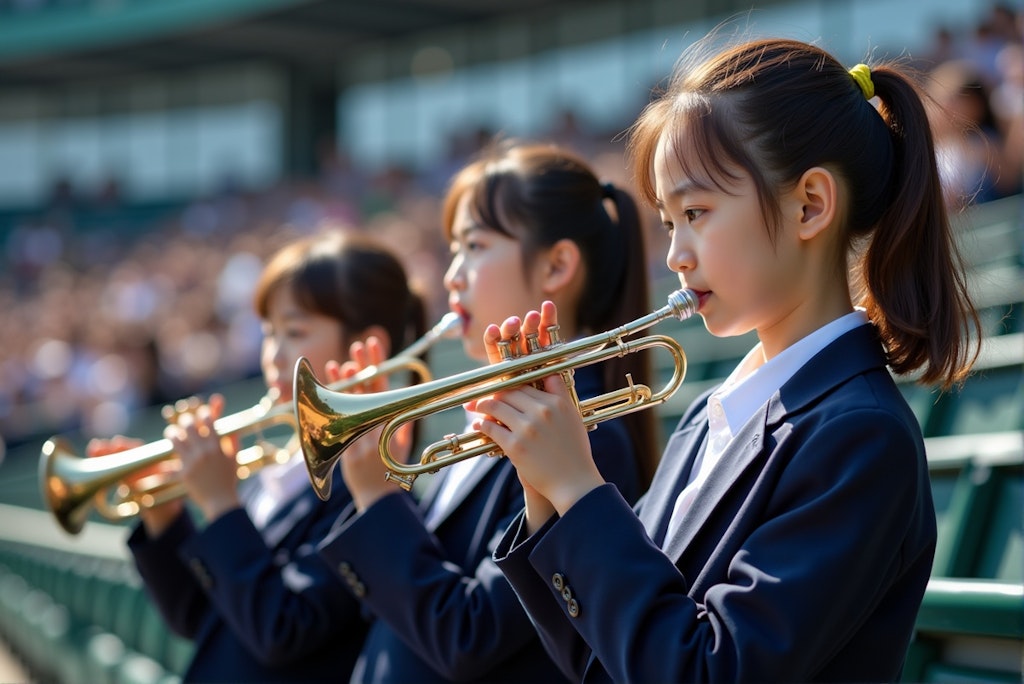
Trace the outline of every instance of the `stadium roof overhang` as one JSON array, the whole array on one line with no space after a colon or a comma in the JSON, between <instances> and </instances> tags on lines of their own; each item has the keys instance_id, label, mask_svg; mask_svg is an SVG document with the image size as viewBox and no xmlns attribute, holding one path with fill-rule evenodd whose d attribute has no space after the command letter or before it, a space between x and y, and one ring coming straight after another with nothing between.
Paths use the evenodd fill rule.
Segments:
<instances>
[{"instance_id":1,"label":"stadium roof overhang","mask_svg":"<svg viewBox=\"0 0 1024 684\"><path fill-rule=\"evenodd\" d=\"M253 59L270 59L330 78L339 60L363 47L405 38L420 33L455 27L565 4L554 0L314 0L113 0L93 3L41 5L36 9L0 15L0 88L35 87L123 77L139 73L181 69Z\"/></svg>"}]
</instances>

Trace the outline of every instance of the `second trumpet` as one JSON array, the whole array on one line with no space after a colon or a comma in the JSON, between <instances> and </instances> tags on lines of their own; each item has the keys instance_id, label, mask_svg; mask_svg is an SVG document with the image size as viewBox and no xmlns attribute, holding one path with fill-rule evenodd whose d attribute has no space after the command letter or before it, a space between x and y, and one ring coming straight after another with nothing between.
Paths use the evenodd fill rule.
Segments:
<instances>
[{"instance_id":1,"label":"second trumpet","mask_svg":"<svg viewBox=\"0 0 1024 684\"><path fill-rule=\"evenodd\" d=\"M66 440L55 436L46 441L41 452L39 474L43 501L65 531L75 536L82 529L92 509L102 517L115 522L133 517L143 508L152 507L183 496L185 491L174 469L145 477L133 486L123 484L124 480L156 465L176 459L172 443L165 438L118 453L90 458L78 457ZM262 467L281 462L289 457L289 453L260 438L266 430L277 426L296 432L295 412L290 402L281 403L268 396L254 406L214 421L214 431L221 437L256 437L258 443L240 450L236 456L238 479L245 479ZM397 355L376 366L370 366L351 378L330 385L333 390L343 392L376 377L406 370L424 381L431 378L429 369L419 356L441 339L457 332L458 316L449 313L423 336Z\"/></svg>"},{"instance_id":2,"label":"second trumpet","mask_svg":"<svg viewBox=\"0 0 1024 684\"><path fill-rule=\"evenodd\" d=\"M670 293L667 304L654 312L615 329L567 343L557 343L529 354L411 387L361 395L335 391L319 383L306 359L300 359L295 369L294 403L300 441L314 490L324 501L330 496L332 472L347 446L366 433L383 424L378 447L389 478L410 490L417 476L477 455L497 455L501 452L494 443L478 432L449 436L426 447L417 463L403 464L393 457L388 446L394 433L405 423L461 405L473 399L534 382L558 372L572 389L572 369L650 348L664 348L673 355L675 366L672 377L658 393L627 378L626 387L577 403L586 426L660 404L673 395L681 385L686 371L685 352L673 338L657 334L626 342L625 338L672 316L682 321L698 311L698 294L686 289Z\"/></svg>"}]
</instances>

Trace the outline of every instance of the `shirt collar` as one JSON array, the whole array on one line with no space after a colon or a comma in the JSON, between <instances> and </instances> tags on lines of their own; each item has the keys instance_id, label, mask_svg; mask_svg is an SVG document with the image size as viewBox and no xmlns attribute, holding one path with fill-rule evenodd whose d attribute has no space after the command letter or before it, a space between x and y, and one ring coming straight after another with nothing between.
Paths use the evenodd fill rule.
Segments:
<instances>
[{"instance_id":1,"label":"shirt collar","mask_svg":"<svg viewBox=\"0 0 1024 684\"><path fill-rule=\"evenodd\" d=\"M734 435L753 414L801 368L814 356L842 335L857 327L868 323L866 313L860 308L821 327L785 349L772 359L764 361L760 342L751 350L723 383L708 399L714 414L715 405L721 405L727 424L719 426Z\"/></svg>"}]
</instances>

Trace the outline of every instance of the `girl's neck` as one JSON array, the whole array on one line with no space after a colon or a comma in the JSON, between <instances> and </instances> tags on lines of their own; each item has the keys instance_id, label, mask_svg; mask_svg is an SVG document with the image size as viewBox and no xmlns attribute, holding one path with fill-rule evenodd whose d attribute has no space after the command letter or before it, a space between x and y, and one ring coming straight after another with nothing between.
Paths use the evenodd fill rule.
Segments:
<instances>
[{"instance_id":1,"label":"girl's neck","mask_svg":"<svg viewBox=\"0 0 1024 684\"><path fill-rule=\"evenodd\" d=\"M831 322L853 311L853 307L848 295L824 297L803 301L780 321L767 328L757 330L765 360L771 359L796 342Z\"/></svg>"}]
</instances>

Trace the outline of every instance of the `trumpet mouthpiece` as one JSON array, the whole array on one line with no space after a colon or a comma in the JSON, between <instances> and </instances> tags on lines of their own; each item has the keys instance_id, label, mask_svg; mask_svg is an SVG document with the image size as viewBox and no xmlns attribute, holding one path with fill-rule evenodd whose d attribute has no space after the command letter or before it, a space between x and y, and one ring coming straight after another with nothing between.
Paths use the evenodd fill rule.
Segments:
<instances>
[{"instance_id":1,"label":"trumpet mouthpiece","mask_svg":"<svg viewBox=\"0 0 1024 684\"><path fill-rule=\"evenodd\" d=\"M434 331L438 336L446 338L454 337L458 334L461 321L461 316L454 312L449 312L444 315L434 327Z\"/></svg>"},{"instance_id":2,"label":"trumpet mouthpiece","mask_svg":"<svg viewBox=\"0 0 1024 684\"><path fill-rule=\"evenodd\" d=\"M693 315L698 311L700 304L700 300L697 294L693 290L687 289L678 289L669 294L668 299L668 304L674 316L680 321L685 320Z\"/></svg>"}]
</instances>

